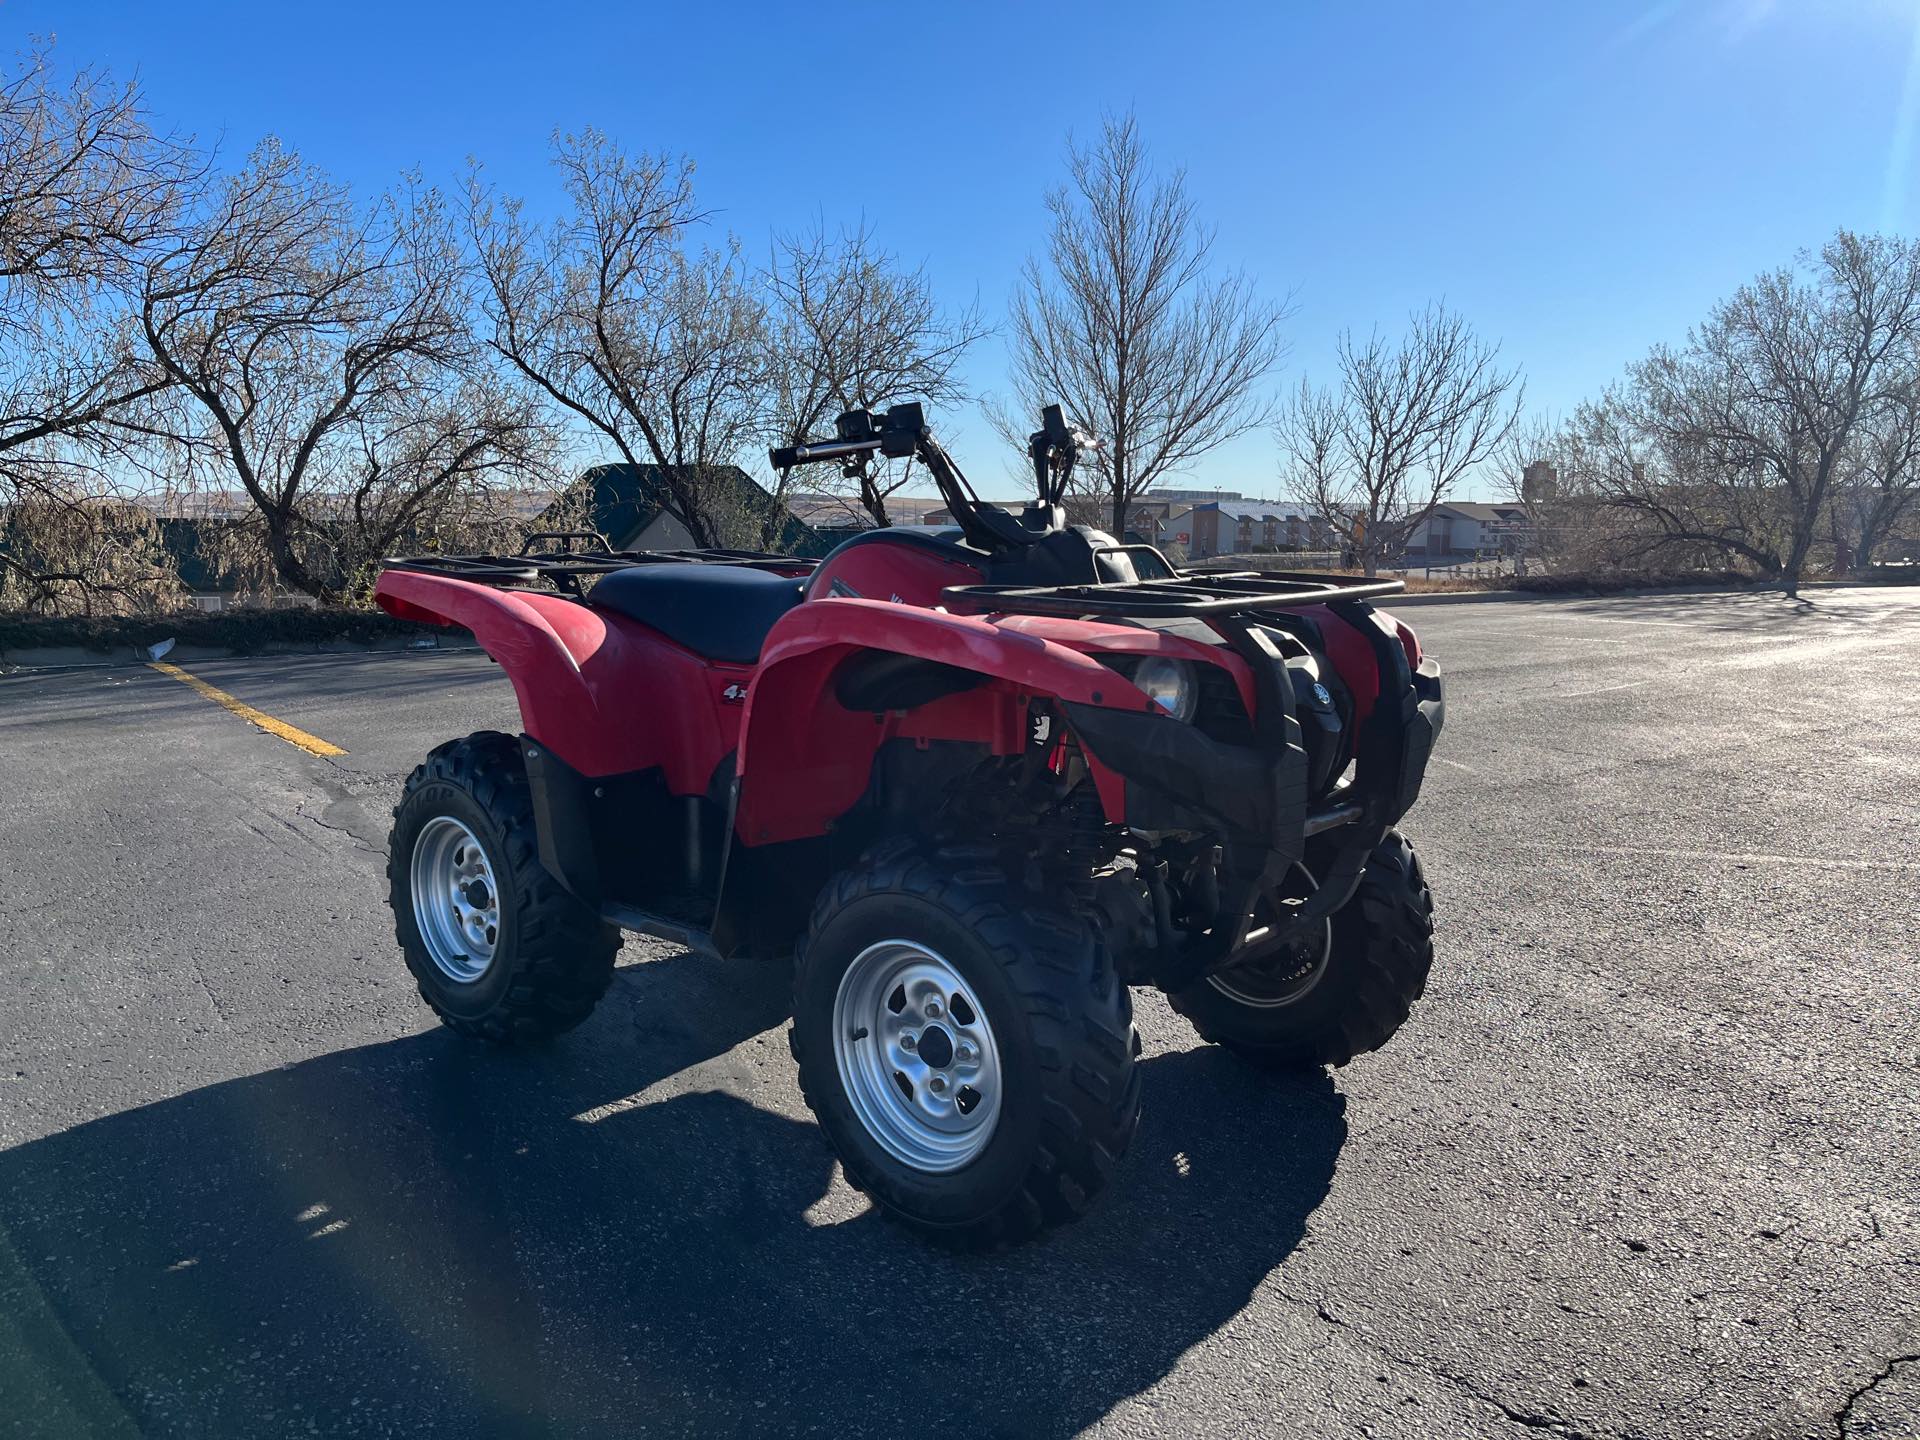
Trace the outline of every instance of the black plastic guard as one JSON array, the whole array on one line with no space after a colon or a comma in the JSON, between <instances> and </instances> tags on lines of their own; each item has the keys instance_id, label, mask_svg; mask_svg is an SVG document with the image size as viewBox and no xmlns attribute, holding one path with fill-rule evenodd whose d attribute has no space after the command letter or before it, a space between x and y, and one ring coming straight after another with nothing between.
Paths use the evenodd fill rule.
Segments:
<instances>
[{"instance_id":1,"label":"black plastic guard","mask_svg":"<svg viewBox=\"0 0 1920 1440\"><path fill-rule=\"evenodd\" d=\"M1065 703L1067 720L1087 750L1125 779L1124 820L1136 830L1219 830L1225 833L1230 874L1224 877L1216 924L1166 959L1159 983L1174 989L1225 966L1241 944L1256 900L1273 887L1305 851L1310 768L1296 719L1292 683L1283 656L1261 626L1231 618L1218 628L1252 668L1257 694L1255 745L1225 745L1164 716ZM1360 603L1338 603L1332 608L1367 639L1380 676L1380 698L1358 737L1354 782L1342 795L1361 807L1358 818L1342 827L1317 890L1280 928L1280 940L1320 922L1350 898L1375 847L1417 798L1434 744L1445 720L1440 668L1430 659L1413 666L1394 626Z\"/></svg>"},{"instance_id":2,"label":"black plastic guard","mask_svg":"<svg viewBox=\"0 0 1920 1440\"><path fill-rule=\"evenodd\" d=\"M1289 864L1299 856L1303 844L1308 782L1307 754L1295 738L1271 749L1223 744L1168 716L1065 702L1066 721L1085 749L1125 780L1124 823L1138 830L1223 830L1263 851L1276 851Z\"/></svg>"},{"instance_id":3,"label":"black plastic guard","mask_svg":"<svg viewBox=\"0 0 1920 1440\"><path fill-rule=\"evenodd\" d=\"M1356 772L1367 813L1367 827L1381 830L1398 822L1417 800L1431 754L1444 723L1444 692L1438 663L1424 656L1417 668L1409 665L1407 653L1389 625L1378 624L1372 611L1343 616L1370 641L1379 669L1381 692L1372 716L1359 735ZM1367 848L1379 842L1376 835Z\"/></svg>"},{"instance_id":4,"label":"black plastic guard","mask_svg":"<svg viewBox=\"0 0 1920 1440\"><path fill-rule=\"evenodd\" d=\"M1406 714L1398 792L1392 818L1396 823L1416 801L1434 747L1444 725L1445 710L1444 693L1438 664L1430 658L1424 658L1412 677L1412 702Z\"/></svg>"},{"instance_id":5,"label":"black plastic guard","mask_svg":"<svg viewBox=\"0 0 1920 1440\"><path fill-rule=\"evenodd\" d=\"M539 862L567 891L596 906L603 897L593 821L593 783L524 734L521 744L536 827Z\"/></svg>"}]
</instances>

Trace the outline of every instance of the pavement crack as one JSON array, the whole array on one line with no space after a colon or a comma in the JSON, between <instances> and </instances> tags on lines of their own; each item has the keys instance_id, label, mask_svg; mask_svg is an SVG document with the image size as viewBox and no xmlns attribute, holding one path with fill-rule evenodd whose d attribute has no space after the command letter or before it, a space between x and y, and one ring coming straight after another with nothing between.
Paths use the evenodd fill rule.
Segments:
<instances>
[{"instance_id":1,"label":"pavement crack","mask_svg":"<svg viewBox=\"0 0 1920 1440\"><path fill-rule=\"evenodd\" d=\"M1878 1371L1847 1395L1842 1405L1832 1416L1833 1432L1840 1440L1846 1439L1856 1406L1880 1385L1891 1377L1897 1367L1908 1364L1920 1363L1920 1351L1889 1357Z\"/></svg>"},{"instance_id":2,"label":"pavement crack","mask_svg":"<svg viewBox=\"0 0 1920 1440\"><path fill-rule=\"evenodd\" d=\"M1514 1406L1467 1377L1431 1364L1425 1364L1397 1354L1369 1339L1370 1346L1385 1359L1404 1368L1428 1374L1452 1386L1463 1394L1497 1411L1511 1423L1524 1428L1542 1430L1567 1440L1604 1440L1600 1435L1580 1428L1559 1417Z\"/></svg>"},{"instance_id":3,"label":"pavement crack","mask_svg":"<svg viewBox=\"0 0 1920 1440\"><path fill-rule=\"evenodd\" d=\"M346 835L354 842L357 847L372 853L385 855L384 849L373 846L357 835L347 826L334 824L301 808L298 812L302 818L321 828Z\"/></svg>"},{"instance_id":4,"label":"pavement crack","mask_svg":"<svg viewBox=\"0 0 1920 1440\"><path fill-rule=\"evenodd\" d=\"M346 835L358 850L385 858L388 852L385 846L372 843L356 831L351 825L332 822L309 811L302 802L296 806L295 813L301 818L320 828Z\"/></svg>"},{"instance_id":5,"label":"pavement crack","mask_svg":"<svg viewBox=\"0 0 1920 1440\"><path fill-rule=\"evenodd\" d=\"M194 981L207 1000L216 1020L223 1028L232 1029L231 1024L217 994L206 978L204 971L196 960L191 963L191 970Z\"/></svg>"},{"instance_id":6,"label":"pavement crack","mask_svg":"<svg viewBox=\"0 0 1920 1440\"><path fill-rule=\"evenodd\" d=\"M1322 1322L1332 1328L1345 1331L1363 1345L1389 1363L1414 1372L1427 1374L1448 1384L1467 1396L1497 1411L1512 1424L1525 1428L1542 1430L1567 1440L1603 1440L1603 1436L1579 1428L1569 1421L1550 1415L1513 1406L1467 1377L1398 1353L1332 1311L1324 1300L1310 1300L1276 1285L1273 1291L1287 1301L1313 1310Z\"/></svg>"}]
</instances>

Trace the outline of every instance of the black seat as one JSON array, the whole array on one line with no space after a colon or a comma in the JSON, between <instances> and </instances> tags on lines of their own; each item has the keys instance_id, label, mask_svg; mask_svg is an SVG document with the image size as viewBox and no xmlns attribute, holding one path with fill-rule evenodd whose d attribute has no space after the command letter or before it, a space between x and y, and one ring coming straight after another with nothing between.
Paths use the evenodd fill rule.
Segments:
<instances>
[{"instance_id":1,"label":"black seat","mask_svg":"<svg viewBox=\"0 0 1920 1440\"><path fill-rule=\"evenodd\" d=\"M802 582L796 578L734 565L661 563L614 571L601 578L589 593L589 603L639 621L698 654L725 662L751 663L757 660L767 632L782 615L802 601Z\"/></svg>"}]
</instances>

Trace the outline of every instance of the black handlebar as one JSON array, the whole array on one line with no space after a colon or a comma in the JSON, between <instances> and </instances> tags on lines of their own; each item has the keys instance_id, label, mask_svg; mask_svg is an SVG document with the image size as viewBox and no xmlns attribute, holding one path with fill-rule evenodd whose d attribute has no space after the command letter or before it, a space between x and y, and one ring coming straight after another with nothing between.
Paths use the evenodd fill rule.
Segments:
<instances>
[{"instance_id":1,"label":"black handlebar","mask_svg":"<svg viewBox=\"0 0 1920 1440\"><path fill-rule=\"evenodd\" d=\"M771 449L768 456L775 470L787 470L795 466L845 458L857 455L872 453L881 449L884 442L877 436L869 439L813 442Z\"/></svg>"},{"instance_id":2,"label":"black handlebar","mask_svg":"<svg viewBox=\"0 0 1920 1440\"><path fill-rule=\"evenodd\" d=\"M1042 411L1042 429L1030 436L1028 451L1033 465L1040 502L1044 505L1058 505L1063 502L1076 461L1083 450L1102 448L1100 442L1068 423L1061 405L1047 405Z\"/></svg>"},{"instance_id":3,"label":"black handlebar","mask_svg":"<svg viewBox=\"0 0 1920 1440\"><path fill-rule=\"evenodd\" d=\"M865 409L846 412L835 419L835 439L807 440L769 450L770 463L783 477L796 466L842 460L850 477L863 472L858 460L877 453L888 458L922 460L969 544L990 552L1018 551L1038 543L1051 527L1046 523L1029 527L1004 510L981 502L955 463L930 434L920 403L908 402L891 406L881 415ZM1092 442L1069 426L1059 405L1043 411L1043 428L1030 442L1042 508L1058 507L1063 499L1076 456Z\"/></svg>"},{"instance_id":4,"label":"black handlebar","mask_svg":"<svg viewBox=\"0 0 1920 1440\"><path fill-rule=\"evenodd\" d=\"M895 405L879 416L869 410L846 411L835 420L836 437L831 440L807 441L769 450L769 460L775 469L784 472L795 466L835 460L845 460L878 452L890 458L914 457L930 439L921 404L909 402Z\"/></svg>"}]
</instances>

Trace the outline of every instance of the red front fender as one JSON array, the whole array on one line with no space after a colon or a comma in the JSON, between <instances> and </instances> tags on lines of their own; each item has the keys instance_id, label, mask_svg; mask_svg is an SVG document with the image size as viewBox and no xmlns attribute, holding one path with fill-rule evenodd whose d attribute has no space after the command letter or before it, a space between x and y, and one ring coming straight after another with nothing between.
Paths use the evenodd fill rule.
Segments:
<instances>
[{"instance_id":1,"label":"red front fender","mask_svg":"<svg viewBox=\"0 0 1920 1440\"><path fill-rule=\"evenodd\" d=\"M998 754L1017 753L1025 742L1026 697L1039 696L1126 709L1151 710L1152 702L1114 671L1076 649L978 618L859 598L807 601L778 622L769 635L747 703L737 760L741 786L735 832L750 846L820 835L864 793L878 746L892 738L968 739L987 743ZM998 683L923 707L906 717L850 712L839 705L829 684L840 661L863 649L902 654L978 672ZM1119 820L1122 791L1118 777L1095 764L1092 775L1110 817Z\"/></svg>"}]
</instances>

